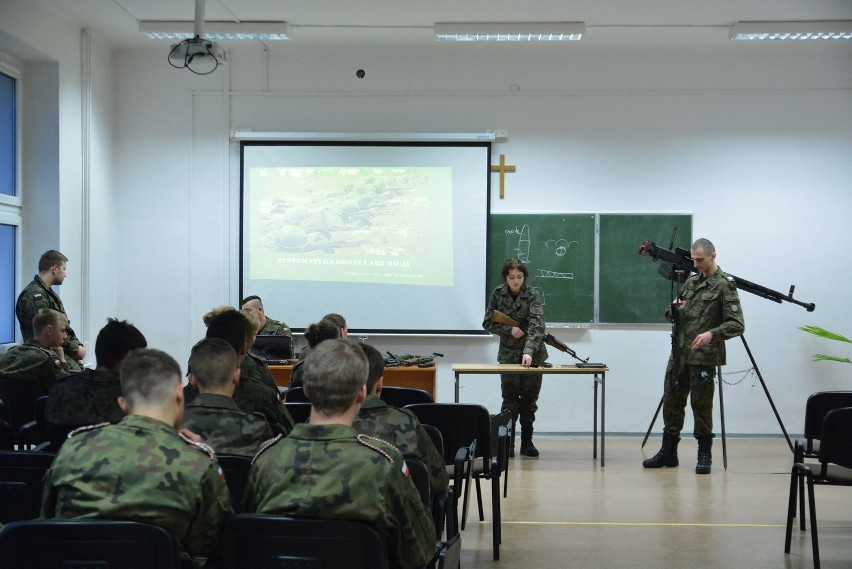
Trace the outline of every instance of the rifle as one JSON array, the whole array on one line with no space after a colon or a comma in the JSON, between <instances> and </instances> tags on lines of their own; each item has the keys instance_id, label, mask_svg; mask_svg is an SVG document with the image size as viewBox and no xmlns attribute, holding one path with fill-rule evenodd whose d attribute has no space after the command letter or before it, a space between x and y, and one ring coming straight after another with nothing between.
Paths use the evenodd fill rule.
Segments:
<instances>
[{"instance_id":1,"label":"rifle","mask_svg":"<svg viewBox=\"0 0 852 569\"><path fill-rule=\"evenodd\" d=\"M529 325L528 319L521 319L520 322L499 311L493 310L492 323L501 324L509 326L518 327L523 331L526 332ZM588 363L589 358L583 359L579 358L575 352L565 344L557 339L549 333L545 333L544 338L545 343L563 352L567 353L582 363Z\"/></svg>"},{"instance_id":2,"label":"rifle","mask_svg":"<svg viewBox=\"0 0 852 569\"><path fill-rule=\"evenodd\" d=\"M443 357L443 354L439 353L434 353L430 356L413 355L407 354L400 356L394 354L389 351L386 351L389 357L385 362L385 367L411 366L415 366L422 368L431 367L435 366L434 357Z\"/></svg>"},{"instance_id":3,"label":"rifle","mask_svg":"<svg viewBox=\"0 0 852 569\"><path fill-rule=\"evenodd\" d=\"M662 260L671 267L677 267L688 276L690 272L698 272L693 263L688 251L678 247L673 251L658 246L651 241L646 241L639 246L638 255L648 255L655 261ZM727 273L734 281L738 288L745 291L780 304L784 301L793 303L803 307L809 312L815 311L815 303L805 303L793 298L795 285L791 285L787 295L749 281L731 274ZM671 279L661 267L660 272L667 278ZM675 271L671 271L673 275Z\"/></svg>"}]
</instances>

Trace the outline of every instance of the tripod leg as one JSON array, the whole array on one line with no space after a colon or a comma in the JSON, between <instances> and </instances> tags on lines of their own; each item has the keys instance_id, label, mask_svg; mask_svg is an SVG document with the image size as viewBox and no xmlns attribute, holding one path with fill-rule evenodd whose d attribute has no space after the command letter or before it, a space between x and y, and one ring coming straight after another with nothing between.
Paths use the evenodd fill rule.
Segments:
<instances>
[{"instance_id":1,"label":"tripod leg","mask_svg":"<svg viewBox=\"0 0 852 569\"><path fill-rule=\"evenodd\" d=\"M724 411L723 388L723 384L721 366L717 366L717 370L718 386L719 390L720 408L721 431L722 437L723 459L723 465L725 470L727 470L727 456L726 441L725 418Z\"/></svg>"},{"instance_id":2,"label":"tripod leg","mask_svg":"<svg viewBox=\"0 0 852 569\"><path fill-rule=\"evenodd\" d=\"M783 423L768 389L744 336L745 335L740 336L740 337L746 350L755 371L758 377L780 427L785 437L791 452L795 453L793 445Z\"/></svg>"},{"instance_id":3,"label":"tripod leg","mask_svg":"<svg viewBox=\"0 0 852 569\"><path fill-rule=\"evenodd\" d=\"M646 433L642 443L641 448L645 448L644 447L649 437L651 431L656 421L664 402L664 395L661 399L659 404L654 414L651 422Z\"/></svg>"}]
</instances>

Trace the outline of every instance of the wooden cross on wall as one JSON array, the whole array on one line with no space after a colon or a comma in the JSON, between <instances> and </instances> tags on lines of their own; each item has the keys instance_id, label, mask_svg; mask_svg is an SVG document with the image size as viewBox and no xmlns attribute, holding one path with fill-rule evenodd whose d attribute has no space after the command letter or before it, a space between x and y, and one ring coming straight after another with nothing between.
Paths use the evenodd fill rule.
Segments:
<instances>
[{"instance_id":1,"label":"wooden cross on wall","mask_svg":"<svg viewBox=\"0 0 852 569\"><path fill-rule=\"evenodd\" d=\"M500 191L499 195L500 199L504 199L504 191L505 173L512 173L516 171L516 165L505 165L505 155L500 153L500 165L491 165L490 170L492 172L500 172Z\"/></svg>"}]
</instances>

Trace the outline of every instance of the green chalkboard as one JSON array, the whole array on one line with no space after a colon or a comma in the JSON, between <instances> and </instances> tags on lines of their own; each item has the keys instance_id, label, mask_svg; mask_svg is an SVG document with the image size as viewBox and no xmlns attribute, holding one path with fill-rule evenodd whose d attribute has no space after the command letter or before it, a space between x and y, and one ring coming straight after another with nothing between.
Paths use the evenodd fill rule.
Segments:
<instances>
[{"instance_id":1,"label":"green chalkboard","mask_svg":"<svg viewBox=\"0 0 852 569\"><path fill-rule=\"evenodd\" d=\"M689 250L692 240L692 216L688 214L600 214L599 247L599 322L625 324L665 323L664 311L672 299L672 285L658 271L660 265L647 256L637 254L640 244L649 240L667 249L671 242L673 230L677 228L674 246Z\"/></svg>"},{"instance_id":2,"label":"green chalkboard","mask_svg":"<svg viewBox=\"0 0 852 569\"><path fill-rule=\"evenodd\" d=\"M547 323L589 323L594 322L595 214L494 214L489 217L488 278L488 293L501 283L500 275L503 263L507 258L516 257L525 263L529 271L528 286L537 288L542 294L545 319Z\"/></svg>"}]
</instances>

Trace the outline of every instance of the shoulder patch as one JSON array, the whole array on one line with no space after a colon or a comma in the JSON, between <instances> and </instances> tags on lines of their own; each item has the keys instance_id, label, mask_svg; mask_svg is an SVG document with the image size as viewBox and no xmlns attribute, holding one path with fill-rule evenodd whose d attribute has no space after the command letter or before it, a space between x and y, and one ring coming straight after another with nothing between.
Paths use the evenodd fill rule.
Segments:
<instances>
[{"instance_id":1,"label":"shoulder patch","mask_svg":"<svg viewBox=\"0 0 852 569\"><path fill-rule=\"evenodd\" d=\"M38 292L33 294L33 300L42 300L43 298L43 297L42 293Z\"/></svg>"},{"instance_id":2,"label":"shoulder patch","mask_svg":"<svg viewBox=\"0 0 852 569\"><path fill-rule=\"evenodd\" d=\"M67 436L69 439L74 436L80 433L104 427L112 424L108 422L103 422L101 423L95 424L79 427L69 432Z\"/></svg>"},{"instance_id":3,"label":"shoulder patch","mask_svg":"<svg viewBox=\"0 0 852 569\"><path fill-rule=\"evenodd\" d=\"M252 463L253 465L260 455L268 449L275 445L278 441L285 437L280 433L279 435L262 443L252 459Z\"/></svg>"},{"instance_id":4,"label":"shoulder patch","mask_svg":"<svg viewBox=\"0 0 852 569\"><path fill-rule=\"evenodd\" d=\"M194 441L182 433L178 432L178 436L188 444L198 449L206 454L211 461L215 461L215 452L213 448L205 443L199 442Z\"/></svg>"},{"instance_id":5,"label":"shoulder patch","mask_svg":"<svg viewBox=\"0 0 852 569\"><path fill-rule=\"evenodd\" d=\"M391 454L373 443L375 441L391 447L399 453L398 449L391 443L382 439L363 434L359 434L356 439L360 444L373 450L384 456L390 463L393 463L395 459Z\"/></svg>"}]
</instances>

